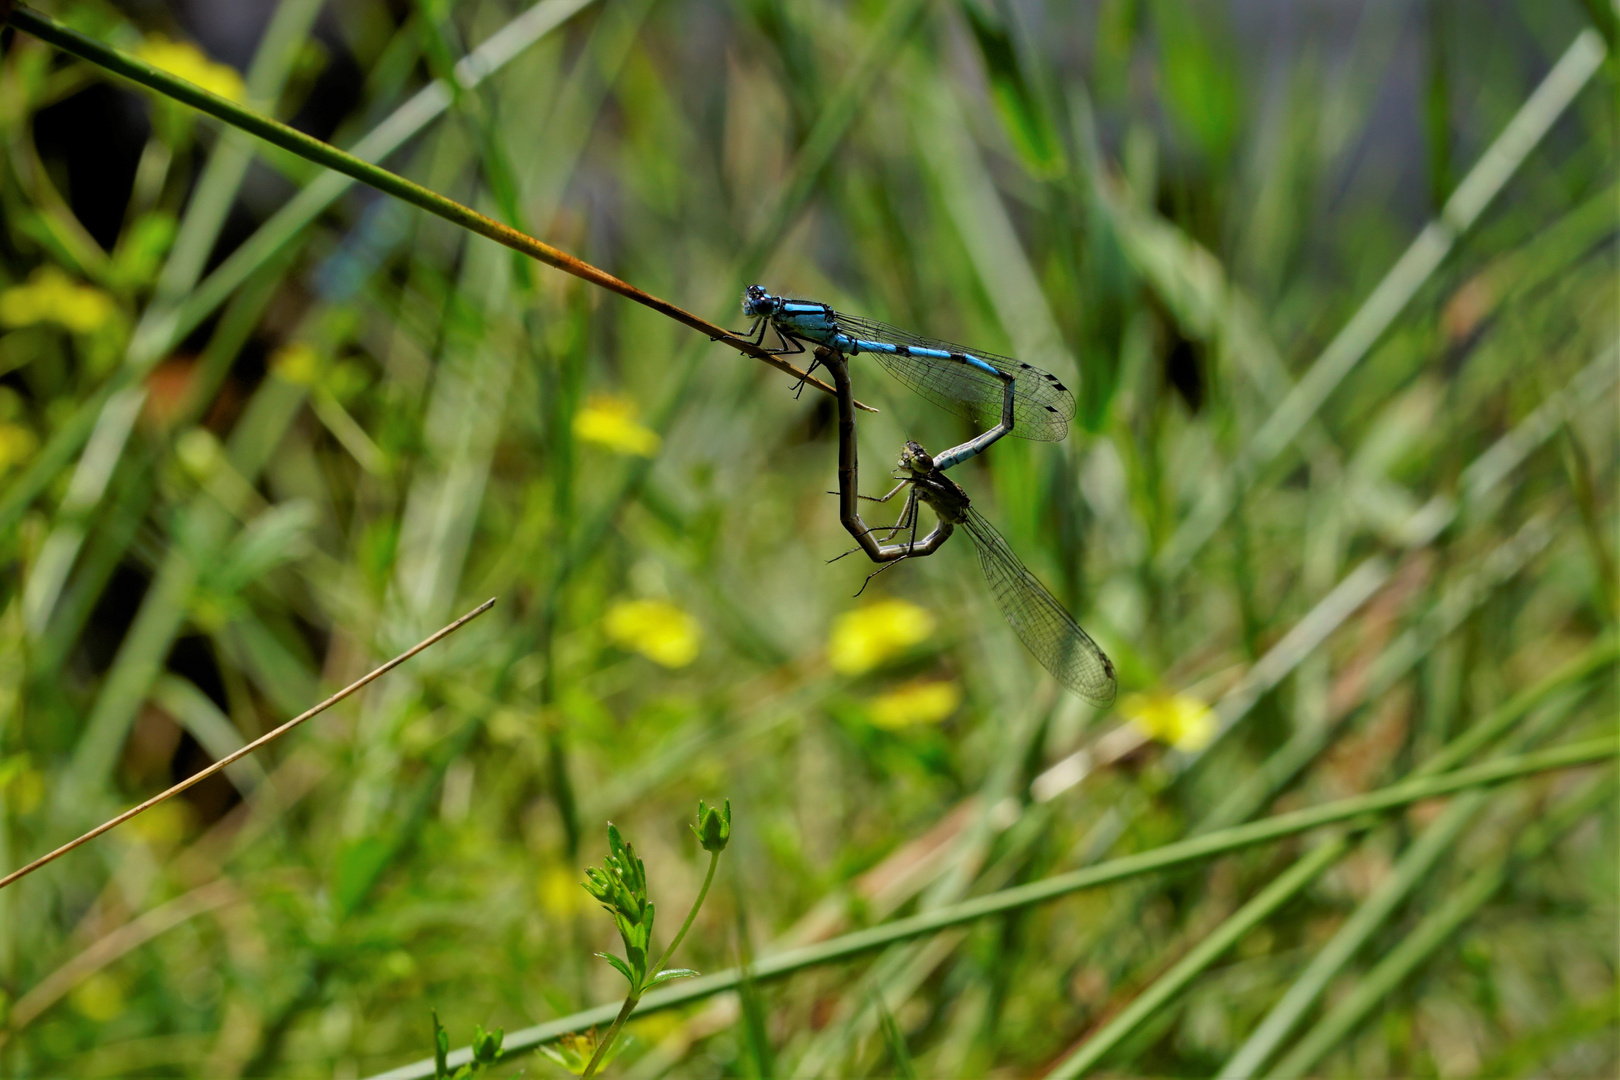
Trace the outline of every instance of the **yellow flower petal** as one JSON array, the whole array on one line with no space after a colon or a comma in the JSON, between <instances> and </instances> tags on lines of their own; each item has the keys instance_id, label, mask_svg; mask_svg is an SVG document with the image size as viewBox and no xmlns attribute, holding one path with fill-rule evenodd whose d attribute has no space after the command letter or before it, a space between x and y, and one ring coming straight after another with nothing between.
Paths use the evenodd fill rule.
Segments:
<instances>
[{"instance_id":1,"label":"yellow flower petal","mask_svg":"<svg viewBox=\"0 0 1620 1080\"><path fill-rule=\"evenodd\" d=\"M638 652L657 663L668 668L678 668L691 663L698 655L701 639L701 629L695 618L672 604L655 600L626 600L613 603L604 617L603 624L607 636L620 647Z\"/></svg>"},{"instance_id":2,"label":"yellow flower petal","mask_svg":"<svg viewBox=\"0 0 1620 1080\"><path fill-rule=\"evenodd\" d=\"M31 429L19 424L8 422L0 422L0 475L13 466L27 460L37 447L37 438Z\"/></svg>"},{"instance_id":3,"label":"yellow flower petal","mask_svg":"<svg viewBox=\"0 0 1620 1080\"><path fill-rule=\"evenodd\" d=\"M954 713L961 703L963 695L959 685L953 681L936 680L911 682L872 699L868 704L868 713L872 723L879 727L893 729L941 722Z\"/></svg>"},{"instance_id":4,"label":"yellow flower petal","mask_svg":"<svg viewBox=\"0 0 1620 1080\"><path fill-rule=\"evenodd\" d=\"M590 398L585 407L576 414L573 425L574 434L580 440L597 444L620 453L645 457L655 457L661 446L660 435L637 422L638 409L635 403L627 398L599 394Z\"/></svg>"},{"instance_id":5,"label":"yellow flower petal","mask_svg":"<svg viewBox=\"0 0 1620 1080\"><path fill-rule=\"evenodd\" d=\"M590 898L580 886L578 872L563 864L557 862L540 871L536 884L537 897L543 910L555 918L562 919L570 916L584 907Z\"/></svg>"},{"instance_id":6,"label":"yellow flower petal","mask_svg":"<svg viewBox=\"0 0 1620 1080\"><path fill-rule=\"evenodd\" d=\"M907 601L892 599L875 602L839 616L833 624L828 645L828 662L837 673L848 675L858 675L874 668L928 638L936 627L936 620L929 611Z\"/></svg>"},{"instance_id":7,"label":"yellow flower petal","mask_svg":"<svg viewBox=\"0 0 1620 1080\"><path fill-rule=\"evenodd\" d=\"M90 975L77 985L68 997L74 1009L86 1018L94 1022L103 1023L114 1019L124 1011L125 999L122 985L110 974L98 971Z\"/></svg>"},{"instance_id":8,"label":"yellow flower petal","mask_svg":"<svg viewBox=\"0 0 1620 1080\"><path fill-rule=\"evenodd\" d=\"M1216 716L1207 703L1192 695L1162 691L1128 694L1121 702L1119 712L1148 737L1188 752L1195 752L1209 745L1216 733Z\"/></svg>"},{"instance_id":9,"label":"yellow flower petal","mask_svg":"<svg viewBox=\"0 0 1620 1080\"><path fill-rule=\"evenodd\" d=\"M27 755L19 754L0 760L0 796L11 810L18 815L27 815L37 808L43 800L46 790L46 778L39 770L32 768Z\"/></svg>"},{"instance_id":10,"label":"yellow flower petal","mask_svg":"<svg viewBox=\"0 0 1620 1080\"><path fill-rule=\"evenodd\" d=\"M157 35L145 40L135 51L136 56L151 65L192 83L221 97L240 102L245 97L243 80L239 73L228 65L216 63L190 42L173 42Z\"/></svg>"},{"instance_id":11,"label":"yellow flower petal","mask_svg":"<svg viewBox=\"0 0 1620 1080\"><path fill-rule=\"evenodd\" d=\"M285 381L297 385L311 385L315 382L319 369L319 357L314 348L305 342L293 342L281 347L273 354L270 365L275 374Z\"/></svg>"},{"instance_id":12,"label":"yellow flower petal","mask_svg":"<svg viewBox=\"0 0 1620 1080\"><path fill-rule=\"evenodd\" d=\"M36 270L25 284L10 287L0 293L0 326L19 327L44 322L53 322L75 333L86 334L101 328L115 314L116 306L111 297L100 289L77 282L55 266L47 265Z\"/></svg>"},{"instance_id":13,"label":"yellow flower petal","mask_svg":"<svg viewBox=\"0 0 1620 1080\"><path fill-rule=\"evenodd\" d=\"M179 800L171 800L153 807L132 820L128 831L156 848L168 848L182 840L188 831L189 817L186 804Z\"/></svg>"}]
</instances>

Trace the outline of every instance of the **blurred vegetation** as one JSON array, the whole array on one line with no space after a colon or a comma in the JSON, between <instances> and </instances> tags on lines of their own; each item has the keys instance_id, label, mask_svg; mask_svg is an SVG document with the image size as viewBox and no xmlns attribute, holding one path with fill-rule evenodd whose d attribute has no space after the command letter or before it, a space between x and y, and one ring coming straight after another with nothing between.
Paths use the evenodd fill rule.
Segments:
<instances>
[{"instance_id":1,"label":"blurred vegetation","mask_svg":"<svg viewBox=\"0 0 1620 1080\"><path fill-rule=\"evenodd\" d=\"M994 611L963 544L861 584L826 490L835 484L831 401L686 330L7 31L0 65L0 868L11 869L275 725L492 594L503 602L467 629L257 757L0 893L0 1067L8 1076L363 1074L427 1058L444 1032L499 1034L617 1000L613 928L579 886L610 818L644 858L652 894L685 911L713 863L685 823L693 799L731 798L736 831L679 960L702 971L1485 756L1613 730L1616 585L1616 70L1604 3L1430 0L1420 4L281 0L265 28L248 5L39 5L84 32L393 168L726 326L753 280L936 336L1019 356L1080 386L1082 423L1057 446L1005 440L956 477L1119 666L1121 702L1109 715L1059 694ZM632 1021L611 1075L1611 1075L1620 1067L1612 768L1549 775L1134 880ZM905 438L946 446L966 432L856 360L869 482ZM456 93L418 93L479 43L525 35L497 71ZM490 1072L564 1073L507 1050Z\"/></svg>"}]
</instances>

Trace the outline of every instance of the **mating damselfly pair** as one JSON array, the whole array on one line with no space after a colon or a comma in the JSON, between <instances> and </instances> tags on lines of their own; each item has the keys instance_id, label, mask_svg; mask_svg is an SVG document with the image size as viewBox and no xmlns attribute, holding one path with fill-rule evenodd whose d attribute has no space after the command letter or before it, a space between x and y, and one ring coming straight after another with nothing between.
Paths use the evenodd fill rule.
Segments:
<instances>
[{"instance_id":1,"label":"mating damselfly pair","mask_svg":"<svg viewBox=\"0 0 1620 1080\"><path fill-rule=\"evenodd\" d=\"M757 320L748 333L760 345L768 328L782 339L781 352L799 352L814 344L816 363L830 370L838 396L840 518L867 556L887 568L900 560L934 554L959 525L973 540L980 566L997 605L1026 647L1062 685L1100 708L1113 702L1118 687L1112 662L1017 556L945 470L981 452L1007 434L1048 441L1062 439L1075 412L1074 397L1055 375L1014 359L908 333L886 324L847 315L819 302L773 296L760 285L750 285L743 298L743 312ZM906 443L899 460L897 487L877 499L859 494L854 398L846 360L862 354L871 354L897 379L931 401L976 423L995 423L991 428L935 456L913 441ZM860 518L858 500L888 502L904 488L908 492L895 525L873 530ZM926 537L917 538L919 504L927 504L938 520Z\"/></svg>"}]
</instances>

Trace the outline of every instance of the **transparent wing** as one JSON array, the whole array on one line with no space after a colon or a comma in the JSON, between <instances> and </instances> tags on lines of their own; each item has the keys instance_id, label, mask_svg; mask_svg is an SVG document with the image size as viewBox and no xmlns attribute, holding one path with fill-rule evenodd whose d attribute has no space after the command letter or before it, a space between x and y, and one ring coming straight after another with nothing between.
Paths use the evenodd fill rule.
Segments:
<instances>
[{"instance_id":1,"label":"transparent wing","mask_svg":"<svg viewBox=\"0 0 1620 1080\"><path fill-rule=\"evenodd\" d=\"M1043 441L1063 440L1077 407L1071 391L1051 373L1011 358L944 341L919 336L880 322L838 312L834 314L840 329L849 336L891 344L967 353L1014 377L1015 436ZM898 380L937 405L981 425L993 425L1000 420L1003 395L1001 382L987 373L963 364L936 359L876 352L872 354Z\"/></svg>"},{"instance_id":2,"label":"transparent wing","mask_svg":"<svg viewBox=\"0 0 1620 1080\"><path fill-rule=\"evenodd\" d=\"M981 567L998 607L1024 644L1061 684L1100 709L1114 702L1117 686L1113 665L1101 649L1019 559L1001 535L977 510L969 508L964 523L975 544Z\"/></svg>"}]
</instances>

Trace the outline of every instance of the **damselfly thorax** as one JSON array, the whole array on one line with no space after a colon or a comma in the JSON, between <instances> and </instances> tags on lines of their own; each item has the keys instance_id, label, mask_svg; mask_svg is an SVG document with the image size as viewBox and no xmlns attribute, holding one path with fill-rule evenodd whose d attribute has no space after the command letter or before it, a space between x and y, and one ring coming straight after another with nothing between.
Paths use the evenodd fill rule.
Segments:
<instances>
[{"instance_id":1,"label":"damselfly thorax","mask_svg":"<svg viewBox=\"0 0 1620 1080\"><path fill-rule=\"evenodd\" d=\"M996 424L996 432L964 446L961 460L979 453L1004 434L1049 442L1063 438L1077 409L1072 393L1056 376L1032 365L990 352L916 335L887 324L841 312L820 301L775 296L758 284L747 287L742 302L744 314L757 321L744 333L762 348L768 331L774 330L782 344L776 352L797 353L812 345L834 350L846 358L871 355L894 377L930 401L979 425Z\"/></svg>"}]
</instances>

